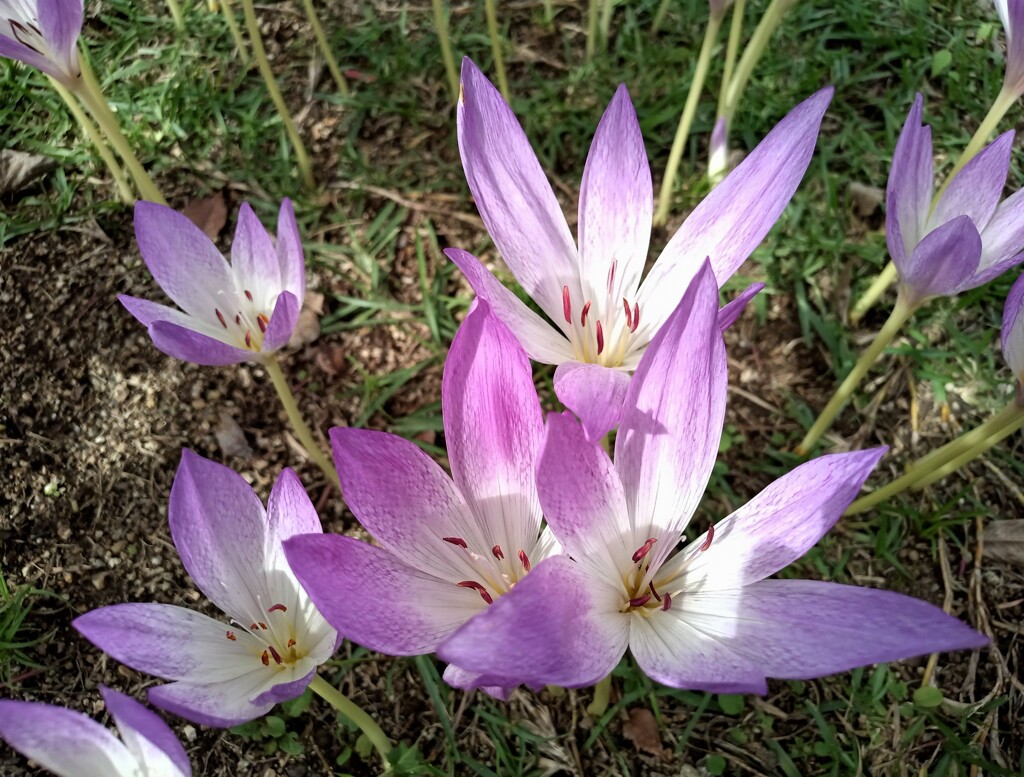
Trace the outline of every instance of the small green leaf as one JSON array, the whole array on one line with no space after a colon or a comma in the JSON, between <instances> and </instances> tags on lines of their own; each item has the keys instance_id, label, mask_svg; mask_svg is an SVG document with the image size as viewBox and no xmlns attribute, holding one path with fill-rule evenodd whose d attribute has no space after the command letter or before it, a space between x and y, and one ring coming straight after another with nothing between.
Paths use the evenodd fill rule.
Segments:
<instances>
[{"instance_id":1,"label":"small green leaf","mask_svg":"<svg viewBox=\"0 0 1024 777\"><path fill-rule=\"evenodd\" d=\"M941 705L944 698L942 692L937 688L929 686L919 688L913 692L913 701L915 705L923 709L934 709Z\"/></svg>"},{"instance_id":2,"label":"small green leaf","mask_svg":"<svg viewBox=\"0 0 1024 777\"><path fill-rule=\"evenodd\" d=\"M931 77L936 77L946 70L952 62L952 53L946 49L941 49L933 55L931 66Z\"/></svg>"},{"instance_id":3,"label":"small green leaf","mask_svg":"<svg viewBox=\"0 0 1024 777\"><path fill-rule=\"evenodd\" d=\"M738 715L743 711L745 704L743 695L735 694L719 694L717 697L718 704L723 713L727 715Z\"/></svg>"},{"instance_id":4,"label":"small green leaf","mask_svg":"<svg viewBox=\"0 0 1024 777\"><path fill-rule=\"evenodd\" d=\"M724 774L727 764L726 760L723 756L716 754L712 754L707 757L705 764L705 768L710 775L720 775Z\"/></svg>"},{"instance_id":5,"label":"small green leaf","mask_svg":"<svg viewBox=\"0 0 1024 777\"><path fill-rule=\"evenodd\" d=\"M280 717L272 715L265 716L264 722L265 730L270 736L275 738L280 737L285 733L286 729L285 721Z\"/></svg>"},{"instance_id":6,"label":"small green leaf","mask_svg":"<svg viewBox=\"0 0 1024 777\"><path fill-rule=\"evenodd\" d=\"M369 738L364 734L360 734L355 743L355 750L359 756L365 759L373 751L373 745Z\"/></svg>"}]
</instances>

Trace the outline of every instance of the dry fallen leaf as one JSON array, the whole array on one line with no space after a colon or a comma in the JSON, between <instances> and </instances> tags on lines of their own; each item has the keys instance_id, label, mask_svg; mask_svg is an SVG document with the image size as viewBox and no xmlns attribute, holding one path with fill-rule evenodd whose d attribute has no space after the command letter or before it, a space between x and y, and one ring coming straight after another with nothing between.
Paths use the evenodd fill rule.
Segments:
<instances>
[{"instance_id":1,"label":"dry fallen leaf","mask_svg":"<svg viewBox=\"0 0 1024 777\"><path fill-rule=\"evenodd\" d=\"M1024 519L992 521L986 525L984 536L983 556L987 560L999 561L1008 564L1024 568Z\"/></svg>"},{"instance_id":2,"label":"dry fallen leaf","mask_svg":"<svg viewBox=\"0 0 1024 777\"><path fill-rule=\"evenodd\" d=\"M227 207L222 189L207 197L194 199L188 202L181 211L212 240L216 240L227 221Z\"/></svg>"},{"instance_id":3,"label":"dry fallen leaf","mask_svg":"<svg viewBox=\"0 0 1024 777\"><path fill-rule=\"evenodd\" d=\"M0 150L0 196L18 192L33 180L48 173L56 168L57 164L55 160L45 156L8 149Z\"/></svg>"},{"instance_id":4,"label":"dry fallen leaf","mask_svg":"<svg viewBox=\"0 0 1024 777\"><path fill-rule=\"evenodd\" d=\"M652 712L645 708L634 708L629 710L629 721L624 724L622 730L625 737L633 743L638 750L663 758L667 753L662 745L657 723Z\"/></svg>"},{"instance_id":5,"label":"dry fallen leaf","mask_svg":"<svg viewBox=\"0 0 1024 777\"><path fill-rule=\"evenodd\" d=\"M221 411L218 425L214 428L214 435L223 454L227 457L237 457L246 459L252 456L253 452L246 439L244 432L234 418L226 412Z\"/></svg>"},{"instance_id":6,"label":"dry fallen leaf","mask_svg":"<svg viewBox=\"0 0 1024 777\"><path fill-rule=\"evenodd\" d=\"M856 182L852 182L846 187L856 215L861 218L866 218L874 213L883 201L885 194L881 188L866 185Z\"/></svg>"}]
</instances>

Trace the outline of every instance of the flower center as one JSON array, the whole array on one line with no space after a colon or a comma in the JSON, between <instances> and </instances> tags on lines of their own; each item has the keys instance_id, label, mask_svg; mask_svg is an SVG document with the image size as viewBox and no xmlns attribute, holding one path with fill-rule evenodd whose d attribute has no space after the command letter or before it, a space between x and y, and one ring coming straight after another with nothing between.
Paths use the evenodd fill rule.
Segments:
<instances>
[{"instance_id":1,"label":"flower center","mask_svg":"<svg viewBox=\"0 0 1024 777\"><path fill-rule=\"evenodd\" d=\"M277 603L266 610L266 620L253 621L246 627L243 622L232 619L231 624L256 640L255 652L264 667L275 665L283 668L304 658L307 652L297 644L296 635L292 619L281 616L287 613L287 606ZM226 639L233 642L238 641L238 633L230 628L225 635Z\"/></svg>"},{"instance_id":2,"label":"flower center","mask_svg":"<svg viewBox=\"0 0 1024 777\"><path fill-rule=\"evenodd\" d=\"M640 310L638 302L631 302L623 296L621 300L621 315L618 300L615 296L615 277L617 262L613 261L609 270L607 288L604 299L596 299L582 299L578 317L574 316L572 294L567 284L562 287L563 316L570 328L569 335L575 358L580 361L610 367L622 366L629 349L630 342L640 323Z\"/></svg>"},{"instance_id":3,"label":"flower center","mask_svg":"<svg viewBox=\"0 0 1024 777\"><path fill-rule=\"evenodd\" d=\"M658 539L650 538L632 554L632 561L635 565L623 578L625 597L619 611L623 613L635 613L646 617L658 611L666 612L671 609L674 597L679 595L680 591L664 591L664 588L672 583L671 579L656 580L656 575L649 577L650 569L650 561L647 556ZM711 546L714 536L714 526L710 525L705 539L696 552L706 552ZM660 587L664 592L659 592Z\"/></svg>"},{"instance_id":4,"label":"flower center","mask_svg":"<svg viewBox=\"0 0 1024 777\"><path fill-rule=\"evenodd\" d=\"M475 590L488 606L493 603L494 599L508 592L531 568L531 562L525 550L520 549L517 555L518 565L511 559L507 559L499 543L493 545L488 553L483 554L475 552L462 537L442 537L444 542L462 549L474 577L457 583L458 587Z\"/></svg>"},{"instance_id":5,"label":"flower center","mask_svg":"<svg viewBox=\"0 0 1024 777\"><path fill-rule=\"evenodd\" d=\"M214 311L218 323L225 331L225 342L256 352L261 350L263 339L270 322L269 317L263 312L257 309L252 292L245 289L244 294L245 303L239 298L224 306L227 313L218 307ZM227 296L226 292L220 292L217 296ZM233 316L230 310L234 310Z\"/></svg>"}]
</instances>

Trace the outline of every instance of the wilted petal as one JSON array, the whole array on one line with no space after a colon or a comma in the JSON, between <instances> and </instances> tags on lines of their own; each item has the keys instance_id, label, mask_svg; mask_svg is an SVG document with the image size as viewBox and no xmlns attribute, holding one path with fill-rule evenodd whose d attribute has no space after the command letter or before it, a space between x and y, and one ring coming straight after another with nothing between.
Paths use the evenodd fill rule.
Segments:
<instances>
[{"instance_id":1,"label":"wilted petal","mask_svg":"<svg viewBox=\"0 0 1024 777\"><path fill-rule=\"evenodd\" d=\"M154 346L163 353L178 359L206 366L223 366L251 360L257 356L254 352L227 344L221 340L204 334L192 325L184 326L164 320L150 324L149 333Z\"/></svg>"},{"instance_id":2,"label":"wilted petal","mask_svg":"<svg viewBox=\"0 0 1024 777\"><path fill-rule=\"evenodd\" d=\"M631 376L623 370L579 362L565 362L556 369L553 381L555 392L560 402L572 411L582 422L588 440L596 444L619 423Z\"/></svg>"},{"instance_id":3,"label":"wilted petal","mask_svg":"<svg viewBox=\"0 0 1024 777\"><path fill-rule=\"evenodd\" d=\"M1009 168L1014 132L1009 131L1004 133L970 160L955 177L937 202L928 220L929 225L940 225L960 215L968 215L979 231L983 230L995 212L1001 198Z\"/></svg>"},{"instance_id":4,"label":"wilted petal","mask_svg":"<svg viewBox=\"0 0 1024 777\"><path fill-rule=\"evenodd\" d=\"M734 299L725 305L719 310L718 319L719 328L723 333L733 325L743 313L747 305L759 292L765 288L765 284L759 282L750 285Z\"/></svg>"},{"instance_id":5,"label":"wilted petal","mask_svg":"<svg viewBox=\"0 0 1024 777\"><path fill-rule=\"evenodd\" d=\"M632 302L644 267L649 245L653 214L653 193L650 170L638 120L624 83L617 90L598 125L587 159L581 183L579 205L579 257L584 299L600 299L608 295L613 301L624 297Z\"/></svg>"},{"instance_id":6,"label":"wilted petal","mask_svg":"<svg viewBox=\"0 0 1024 777\"><path fill-rule=\"evenodd\" d=\"M1024 381L1024 314L1024 275L1021 275L1012 287L1004 305L1002 322L1001 341L1004 358L1018 381Z\"/></svg>"},{"instance_id":7,"label":"wilted petal","mask_svg":"<svg viewBox=\"0 0 1024 777\"><path fill-rule=\"evenodd\" d=\"M509 592L468 622L437 649L439 657L465 670L482 674L481 685L514 686L523 683L536 687L547 684L574 687L591 685L610 673L625 652L628 619L618 612L614 592L589 579L578 565L565 556L555 556L540 563Z\"/></svg>"},{"instance_id":8,"label":"wilted petal","mask_svg":"<svg viewBox=\"0 0 1024 777\"><path fill-rule=\"evenodd\" d=\"M933 191L933 167L931 133L930 127L922 125L923 97L918 94L902 129L894 151L887 187L887 243L890 254L898 268L912 253L914 248L923 237Z\"/></svg>"},{"instance_id":9,"label":"wilted petal","mask_svg":"<svg viewBox=\"0 0 1024 777\"><path fill-rule=\"evenodd\" d=\"M932 297L953 294L974 277L979 265L981 253L981 238L973 222L966 216L960 216L928 233L917 245L908 259L898 265L901 295L907 304L915 306Z\"/></svg>"},{"instance_id":10,"label":"wilted petal","mask_svg":"<svg viewBox=\"0 0 1024 777\"><path fill-rule=\"evenodd\" d=\"M107 709L115 722L121 738L130 752L153 774L170 774L172 768L185 777L191 777L191 767L184 747L167 724L158 716L138 702L127 696L104 686L99 686Z\"/></svg>"}]
</instances>

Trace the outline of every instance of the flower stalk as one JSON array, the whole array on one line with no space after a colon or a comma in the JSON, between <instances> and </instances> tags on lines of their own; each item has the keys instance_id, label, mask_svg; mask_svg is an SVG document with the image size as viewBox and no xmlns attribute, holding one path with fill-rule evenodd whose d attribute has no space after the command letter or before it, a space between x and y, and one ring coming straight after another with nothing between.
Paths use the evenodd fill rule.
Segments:
<instances>
[{"instance_id":1,"label":"flower stalk","mask_svg":"<svg viewBox=\"0 0 1024 777\"><path fill-rule=\"evenodd\" d=\"M594 685L594 697L592 701L586 708L587 713L593 718L599 718L604 714L608 707L610 698L612 675L607 675Z\"/></svg>"},{"instance_id":2,"label":"flower stalk","mask_svg":"<svg viewBox=\"0 0 1024 777\"><path fill-rule=\"evenodd\" d=\"M726 95L726 115L730 119L735 115L750 77L767 47L774 32L781 24L787 12L797 4L798 0L772 0L757 26L737 65L728 87Z\"/></svg>"},{"instance_id":3,"label":"flower stalk","mask_svg":"<svg viewBox=\"0 0 1024 777\"><path fill-rule=\"evenodd\" d=\"M236 48L242 61L243 65L248 66L251 60L251 56L247 45L239 27L234 11L231 5L231 0L220 0L219 7L224 17Z\"/></svg>"},{"instance_id":4,"label":"flower stalk","mask_svg":"<svg viewBox=\"0 0 1024 777\"><path fill-rule=\"evenodd\" d=\"M485 10L488 33L491 43L495 70L497 75L499 90L507 102L511 100L502 50L502 44L497 23L496 0L484 0Z\"/></svg>"},{"instance_id":5,"label":"flower stalk","mask_svg":"<svg viewBox=\"0 0 1024 777\"><path fill-rule=\"evenodd\" d=\"M732 117L727 115L727 97L738 57L745 10L745 0L735 0L727 44L721 85L719 93L715 128L709 145L707 177L712 186L717 185L726 174L728 165L728 124Z\"/></svg>"},{"instance_id":6,"label":"flower stalk","mask_svg":"<svg viewBox=\"0 0 1024 777\"><path fill-rule=\"evenodd\" d=\"M453 99L457 99L460 92L460 84L451 46L448 19L444 6L444 0L432 0L432 5L435 25L451 93Z\"/></svg>"},{"instance_id":7,"label":"flower stalk","mask_svg":"<svg viewBox=\"0 0 1024 777\"><path fill-rule=\"evenodd\" d=\"M172 17L175 27L179 32L184 30L184 22L182 10L178 0L166 0L166 4L170 14Z\"/></svg>"},{"instance_id":8,"label":"flower stalk","mask_svg":"<svg viewBox=\"0 0 1024 777\"><path fill-rule=\"evenodd\" d=\"M585 46L585 57L588 62L592 60L596 51L598 34L599 4L600 0L589 0L587 14L587 30Z\"/></svg>"},{"instance_id":9,"label":"flower stalk","mask_svg":"<svg viewBox=\"0 0 1024 777\"><path fill-rule=\"evenodd\" d=\"M333 54L328 38L314 6L313 0L303 0L303 5L309 22L311 26L328 68L337 86L339 93L343 96L349 96L350 92L348 85Z\"/></svg>"},{"instance_id":10,"label":"flower stalk","mask_svg":"<svg viewBox=\"0 0 1024 777\"><path fill-rule=\"evenodd\" d=\"M370 741L382 759L385 771L390 768L389 755L394 746L381 728L372 717L319 675L315 675L308 687L333 707L342 715L357 725Z\"/></svg>"}]
</instances>

